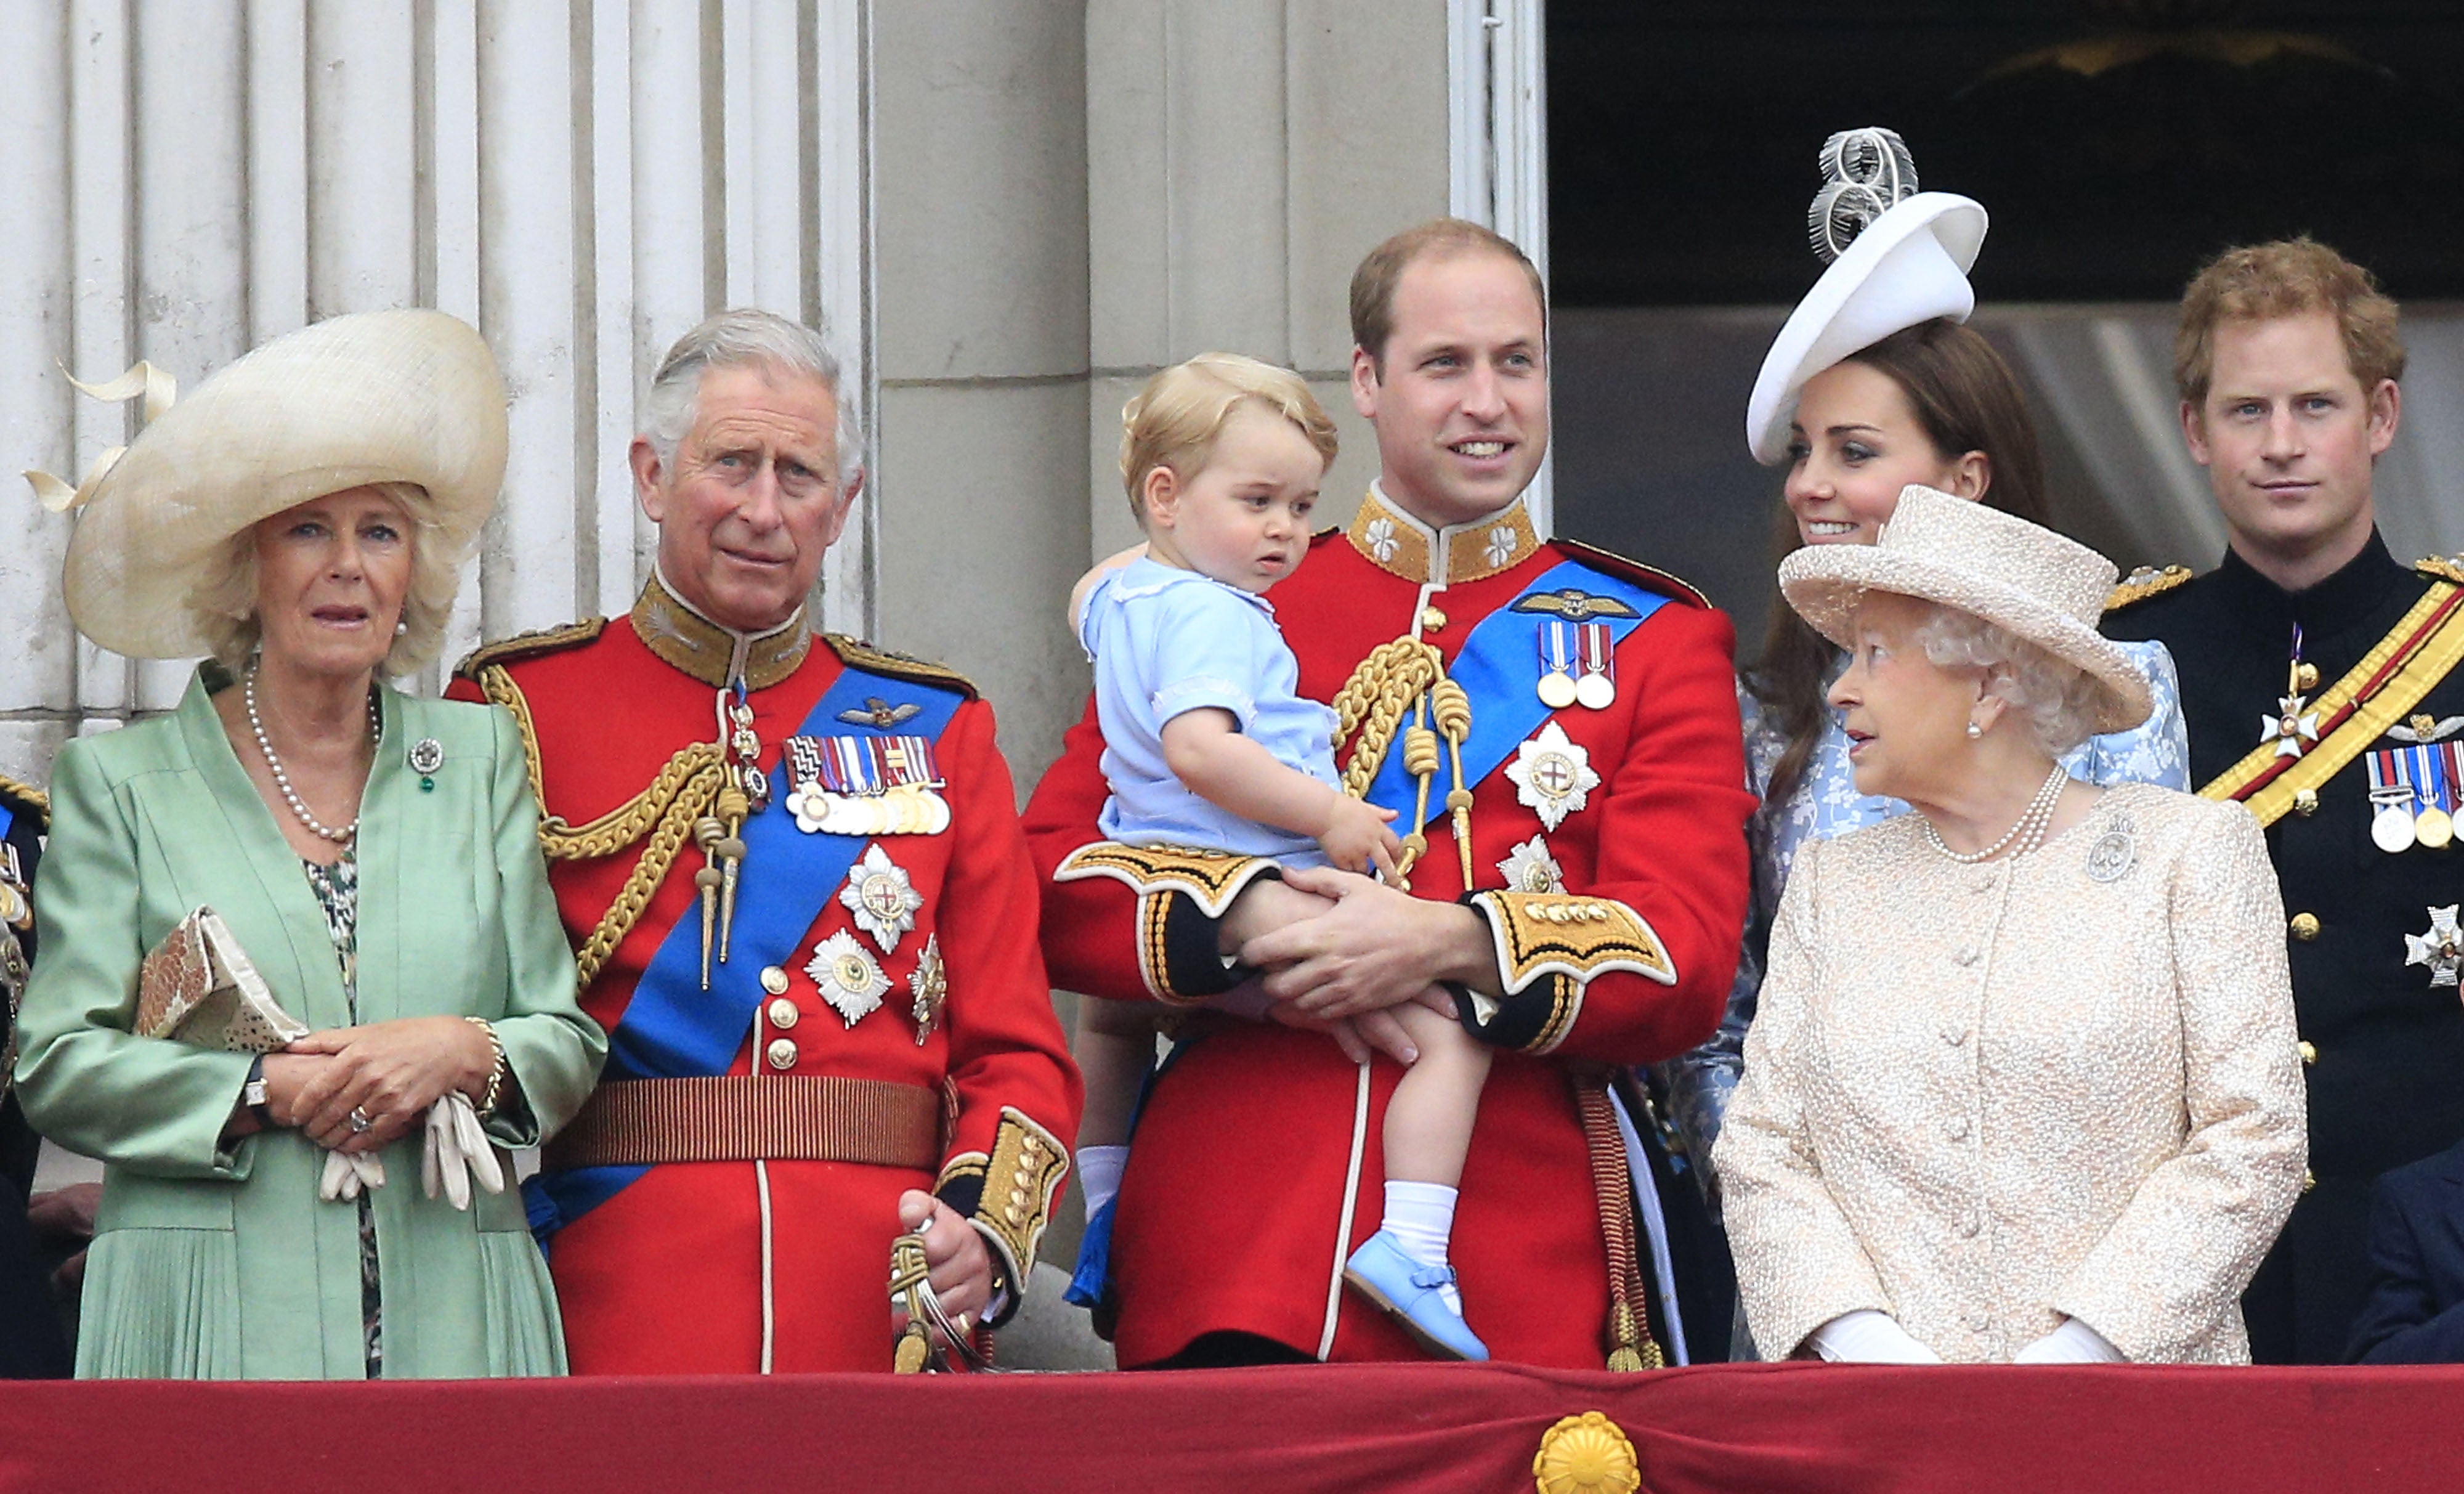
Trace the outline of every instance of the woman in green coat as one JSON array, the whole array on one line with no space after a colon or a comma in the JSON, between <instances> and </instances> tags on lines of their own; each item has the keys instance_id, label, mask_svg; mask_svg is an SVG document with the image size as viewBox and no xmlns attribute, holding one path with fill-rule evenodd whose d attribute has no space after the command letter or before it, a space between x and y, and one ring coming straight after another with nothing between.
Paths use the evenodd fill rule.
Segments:
<instances>
[{"instance_id":1,"label":"woman in green coat","mask_svg":"<svg viewBox=\"0 0 2464 1494\"><path fill-rule=\"evenodd\" d=\"M18 1093L31 1121L52 1140L108 1164L104 1196L86 1272L77 1370L81 1376L329 1378L553 1374L566 1368L552 1285L515 1190L486 1191L506 1164L495 1149L536 1145L579 1110L605 1058L605 1035L575 1004L574 966L551 904L519 736L501 711L408 697L381 682L418 670L438 651L457 576L495 498L507 449L502 386L484 343L451 317L407 310L334 319L266 345L162 413L109 470L85 484L66 572L67 604L81 631L115 652L162 659L209 653L172 715L70 743L55 765L53 835L35 905L43 949L22 1012ZM134 1033L141 962L199 908L216 912L281 1008L312 1031L258 1058Z\"/></svg>"}]
</instances>

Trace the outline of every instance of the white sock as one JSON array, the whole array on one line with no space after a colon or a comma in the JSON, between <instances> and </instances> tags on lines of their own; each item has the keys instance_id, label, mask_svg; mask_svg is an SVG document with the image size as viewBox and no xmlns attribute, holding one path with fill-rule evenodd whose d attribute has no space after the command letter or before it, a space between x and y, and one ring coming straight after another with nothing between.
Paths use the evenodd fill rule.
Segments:
<instances>
[{"instance_id":1,"label":"white sock","mask_svg":"<svg viewBox=\"0 0 2464 1494\"><path fill-rule=\"evenodd\" d=\"M1443 1268L1448 1265L1448 1246L1459 1189L1440 1184L1391 1180L1384 1183L1384 1214L1380 1226L1396 1238L1406 1257L1424 1266ZM1460 1296L1452 1285L1441 1290L1450 1307L1460 1315L1462 1308Z\"/></svg>"},{"instance_id":2,"label":"white sock","mask_svg":"<svg viewBox=\"0 0 2464 1494\"><path fill-rule=\"evenodd\" d=\"M1129 1149L1126 1145L1081 1147L1075 1156L1086 1215L1090 1217L1114 1197L1118 1190Z\"/></svg>"}]
</instances>

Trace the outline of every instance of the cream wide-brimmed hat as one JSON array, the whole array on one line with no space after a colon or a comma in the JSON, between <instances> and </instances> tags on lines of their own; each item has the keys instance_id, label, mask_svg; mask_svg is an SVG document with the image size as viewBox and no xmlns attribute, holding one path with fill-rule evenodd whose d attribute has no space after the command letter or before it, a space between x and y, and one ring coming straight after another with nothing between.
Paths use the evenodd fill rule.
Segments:
<instances>
[{"instance_id":1,"label":"cream wide-brimmed hat","mask_svg":"<svg viewBox=\"0 0 2464 1494\"><path fill-rule=\"evenodd\" d=\"M223 561L231 538L270 516L328 494L383 482L415 483L430 495L435 525L419 534L419 545L441 547L456 566L468 557L499 493L509 450L505 389L494 358L474 328L444 312L409 309L338 316L268 342L219 371L148 423L123 453L70 501L78 515L65 562L63 591L78 630L105 648L135 657L182 658L211 650L187 600Z\"/></svg>"},{"instance_id":2,"label":"cream wide-brimmed hat","mask_svg":"<svg viewBox=\"0 0 2464 1494\"><path fill-rule=\"evenodd\" d=\"M1893 515L1874 544L1810 545L1789 554L1778 570L1782 594L1811 626L1837 645L1850 648L1858 604L1868 591L1890 592L1935 603L1992 623L2086 672L2101 687L2092 727L2098 734L2136 728L2152 711L2149 680L2132 659L2095 627L2119 574L2111 561L2086 546L2015 516L1914 483L1903 489Z\"/></svg>"},{"instance_id":3,"label":"cream wide-brimmed hat","mask_svg":"<svg viewBox=\"0 0 2464 1494\"><path fill-rule=\"evenodd\" d=\"M1791 315L1767 354L1749 398L1745 433L1756 461L1772 466L1785 459L1799 393L1806 382L1882 338L1939 317L1965 322L1976 303L1968 276L1989 227L1984 207L1963 195L1918 191L1913 163L1899 137L1888 129L1869 128L1834 134L1819 158L1827 179L1809 213L1809 235L1829 267Z\"/></svg>"}]
</instances>

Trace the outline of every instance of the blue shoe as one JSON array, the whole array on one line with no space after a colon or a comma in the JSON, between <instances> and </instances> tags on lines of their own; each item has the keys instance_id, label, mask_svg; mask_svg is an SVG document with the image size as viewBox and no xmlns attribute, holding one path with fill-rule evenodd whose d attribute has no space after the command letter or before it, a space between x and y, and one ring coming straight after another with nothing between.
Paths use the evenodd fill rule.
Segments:
<instances>
[{"instance_id":1,"label":"blue shoe","mask_svg":"<svg viewBox=\"0 0 2464 1494\"><path fill-rule=\"evenodd\" d=\"M1462 1316L1447 1305L1441 1288L1456 1284L1452 1267L1427 1267L1407 1257L1393 1234L1381 1229L1354 1251L1346 1263L1345 1279L1395 1320L1425 1351L1446 1358L1485 1362L1489 1356L1486 1347L1469 1329Z\"/></svg>"}]
</instances>

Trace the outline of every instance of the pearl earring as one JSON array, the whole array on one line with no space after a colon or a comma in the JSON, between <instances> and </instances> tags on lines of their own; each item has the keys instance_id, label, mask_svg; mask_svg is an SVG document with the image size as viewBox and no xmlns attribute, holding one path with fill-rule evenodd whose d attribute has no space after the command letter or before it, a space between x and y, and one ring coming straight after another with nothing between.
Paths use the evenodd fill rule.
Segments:
<instances>
[{"instance_id":1,"label":"pearl earring","mask_svg":"<svg viewBox=\"0 0 2464 1494\"><path fill-rule=\"evenodd\" d=\"M406 636L408 630L407 621L398 621L394 633L398 636Z\"/></svg>"},{"instance_id":2,"label":"pearl earring","mask_svg":"<svg viewBox=\"0 0 2464 1494\"><path fill-rule=\"evenodd\" d=\"M1979 739L1984 735L1984 731L1980 724L1971 718L1966 725L1966 734L1969 739Z\"/></svg>"}]
</instances>

